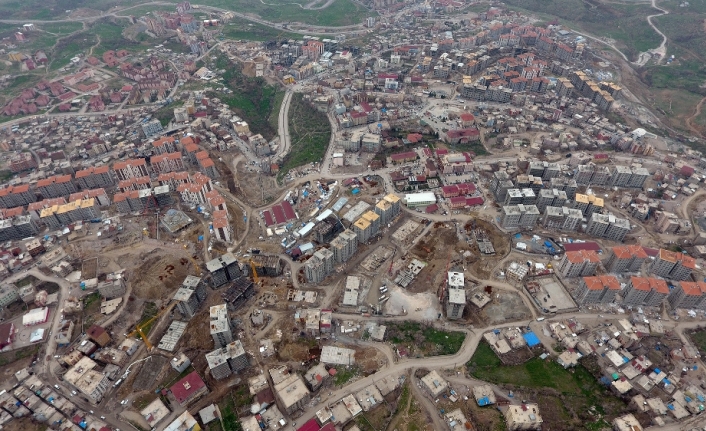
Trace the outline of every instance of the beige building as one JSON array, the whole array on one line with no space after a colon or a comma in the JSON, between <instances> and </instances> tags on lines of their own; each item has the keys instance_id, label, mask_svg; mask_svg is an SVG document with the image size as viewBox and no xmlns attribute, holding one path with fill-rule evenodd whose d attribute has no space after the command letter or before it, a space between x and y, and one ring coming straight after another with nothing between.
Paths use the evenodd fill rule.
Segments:
<instances>
[{"instance_id":1,"label":"beige building","mask_svg":"<svg viewBox=\"0 0 706 431\"><path fill-rule=\"evenodd\" d=\"M509 431L530 430L540 430L543 422L541 415L539 413L539 408L537 404L524 404L520 405L510 405L505 415L507 428Z\"/></svg>"},{"instance_id":2,"label":"beige building","mask_svg":"<svg viewBox=\"0 0 706 431\"><path fill-rule=\"evenodd\" d=\"M286 367L283 366L278 368L273 368L269 370L274 386L274 391L282 411L290 415L296 411L304 408L309 402L311 398L311 394L302 377L296 374L290 374Z\"/></svg>"}]
</instances>

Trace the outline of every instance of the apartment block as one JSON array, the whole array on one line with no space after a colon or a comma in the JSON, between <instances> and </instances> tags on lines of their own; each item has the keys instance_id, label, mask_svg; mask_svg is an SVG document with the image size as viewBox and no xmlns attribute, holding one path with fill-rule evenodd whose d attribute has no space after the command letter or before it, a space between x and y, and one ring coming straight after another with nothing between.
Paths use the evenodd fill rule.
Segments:
<instances>
[{"instance_id":1,"label":"apartment block","mask_svg":"<svg viewBox=\"0 0 706 431\"><path fill-rule=\"evenodd\" d=\"M626 166L617 165L612 167L611 174L611 178L610 185L617 187L627 187L631 180L632 172L630 168Z\"/></svg>"},{"instance_id":2,"label":"apartment block","mask_svg":"<svg viewBox=\"0 0 706 431\"><path fill-rule=\"evenodd\" d=\"M214 236L219 240L228 243L230 243L232 239L233 231L232 227L229 222L225 211L214 211L213 216L212 222L212 226L214 231Z\"/></svg>"},{"instance_id":3,"label":"apartment block","mask_svg":"<svg viewBox=\"0 0 706 431\"><path fill-rule=\"evenodd\" d=\"M20 298L17 288L14 285L8 284L0 287L0 308L3 308L10 304L11 304L19 300Z\"/></svg>"},{"instance_id":4,"label":"apartment block","mask_svg":"<svg viewBox=\"0 0 706 431\"><path fill-rule=\"evenodd\" d=\"M373 228L371 223L365 218L361 217L352 225L352 229L355 233L360 243L366 243L373 235Z\"/></svg>"},{"instance_id":5,"label":"apartment block","mask_svg":"<svg viewBox=\"0 0 706 431\"><path fill-rule=\"evenodd\" d=\"M258 254L251 257L252 262L257 272L258 276L264 276L275 277L281 275L284 266L281 257L274 255L270 255ZM250 265L246 265L248 276L252 276Z\"/></svg>"},{"instance_id":6,"label":"apartment block","mask_svg":"<svg viewBox=\"0 0 706 431\"><path fill-rule=\"evenodd\" d=\"M153 172L157 174L168 173L170 172L181 171L185 169L183 160L180 152L172 152L157 155L150 158L150 161Z\"/></svg>"},{"instance_id":7,"label":"apartment block","mask_svg":"<svg viewBox=\"0 0 706 431\"><path fill-rule=\"evenodd\" d=\"M161 123L158 119L154 119L150 121L141 125L141 129L146 138L160 133L164 130Z\"/></svg>"},{"instance_id":8,"label":"apartment block","mask_svg":"<svg viewBox=\"0 0 706 431\"><path fill-rule=\"evenodd\" d=\"M593 236L605 238L618 242L622 242L625 236L630 230L630 224L628 220L616 217L612 215L608 215L593 213L587 224L586 233Z\"/></svg>"},{"instance_id":9,"label":"apartment block","mask_svg":"<svg viewBox=\"0 0 706 431\"><path fill-rule=\"evenodd\" d=\"M305 273L308 283L318 283L324 280L329 273L333 271L335 261L333 252L324 248L315 252L313 256L305 263Z\"/></svg>"},{"instance_id":10,"label":"apartment block","mask_svg":"<svg viewBox=\"0 0 706 431\"><path fill-rule=\"evenodd\" d=\"M235 257L232 253L227 253L206 263L206 267L211 276L211 285L214 289L222 286L230 281L242 276L242 273Z\"/></svg>"},{"instance_id":11,"label":"apartment block","mask_svg":"<svg viewBox=\"0 0 706 431\"><path fill-rule=\"evenodd\" d=\"M150 173L145 159L128 159L128 160L116 162L113 166L113 170L116 176L119 181L146 176L149 176Z\"/></svg>"},{"instance_id":12,"label":"apartment block","mask_svg":"<svg viewBox=\"0 0 706 431\"><path fill-rule=\"evenodd\" d=\"M335 263L340 264L346 262L356 253L357 249L358 241L356 233L348 229L339 234L330 244L330 249L334 255Z\"/></svg>"},{"instance_id":13,"label":"apartment block","mask_svg":"<svg viewBox=\"0 0 706 431\"><path fill-rule=\"evenodd\" d=\"M502 211L502 219L501 224L503 228L531 228L535 226L540 216L539 211L535 205L528 205L518 204L520 205L507 206L503 206Z\"/></svg>"},{"instance_id":14,"label":"apartment block","mask_svg":"<svg viewBox=\"0 0 706 431\"><path fill-rule=\"evenodd\" d=\"M456 320L461 318L463 314L465 308L466 302L466 291L462 288L451 288L448 290L447 305L446 310L447 314L447 318L451 320Z\"/></svg>"},{"instance_id":15,"label":"apartment block","mask_svg":"<svg viewBox=\"0 0 706 431\"><path fill-rule=\"evenodd\" d=\"M177 306L183 317L190 319L197 311L200 305L206 299L206 293L205 284L199 277L189 275L184 280L181 286L173 296L173 300L177 301Z\"/></svg>"},{"instance_id":16,"label":"apartment block","mask_svg":"<svg viewBox=\"0 0 706 431\"><path fill-rule=\"evenodd\" d=\"M627 305L638 306L658 307L662 302L669 295L670 291L665 281L661 279L644 277L632 276L623 293L623 303Z\"/></svg>"},{"instance_id":17,"label":"apartment block","mask_svg":"<svg viewBox=\"0 0 706 431\"><path fill-rule=\"evenodd\" d=\"M535 203L540 213L544 214L546 208L551 206L552 207L560 207L564 206L568 198L566 192L562 190L554 189L541 189L538 195Z\"/></svg>"},{"instance_id":18,"label":"apartment block","mask_svg":"<svg viewBox=\"0 0 706 431\"><path fill-rule=\"evenodd\" d=\"M164 154L176 152L177 150L175 137L161 137L152 142L152 146L153 150L156 154Z\"/></svg>"},{"instance_id":19,"label":"apartment block","mask_svg":"<svg viewBox=\"0 0 706 431\"><path fill-rule=\"evenodd\" d=\"M15 186L9 186L4 188L0 188L0 207L9 208L17 207L27 205L37 201L36 196L33 191L31 191L28 183Z\"/></svg>"},{"instance_id":20,"label":"apartment block","mask_svg":"<svg viewBox=\"0 0 706 431\"><path fill-rule=\"evenodd\" d=\"M77 191L76 187L73 182L71 175L62 175L60 176L54 176L38 181L36 185L36 191L41 194L44 199L55 198L67 196Z\"/></svg>"},{"instance_id":21,"label":"apartment block","mask_svg":"<svg viewBox=\"0 0 706 431\"><path fill-rule=\"evenodd\" d=\"M205 355L212 375L216 380L224 379L234 373L240 372L249 366L249 362L245 351L240 340L236 340Z\"/></svg>"},{"instance_id":22,"label":"apartment block","mask_svg":"<svg viewBox=\"0 0 706 431\"><path fill-rule=\"evenodd\" d=\"M388 194L379 202L375 206L374 210L380 217L380 222L382 225L386 225L392 221L399 213L401 208L400 199L399 197L393 194Z\"/></svg>"},{"instance_id":23,"label":"apartment block","mask_svg":"<svg viewBox=\"0 0 706 431\"><path fill-rule=\"evenodd\" d=\"M706 282L692 282L682 281L672 290L667 299L672 309L682 308L685 309L697 309L706 310Z\"/></svg>"},{"instance_id":24,"label":"apartment block","mask_svg":"<svg viewBox=\"0 0 706 431\"><path fill-rule=\"evenodd\" d=\"M626 187L633 188L638 188L642 189L646 180L650 176L649 171L645 168L639 167L641 168L632 167L632 174L630 179Z\"/></svg>"},{"instance_id":25,"label":"apartment block","mask_svg":"<svg viewBox=\"0 0 706 431\"><path fill-rule=\"evenodd\" d=\"M614 301L616 295L620 290L620 283L616 277L609 275L583 277L580 281L574 296L577 303L581 304L604 303L610 303Z\"/></svg>"},{"instance_id":26,"label":"apartment block","mask_svg":"<svg viewBox=\"0 0 706 431\"><path fill-rule=\"evenodd\" d=\"M209 321L210 333L214 341L214 343L217 348L221 348L234 341L230 321L227 310L227 305L226 303L210 307L210 317Z\"/></svg>"},{"instance_id":27,"label":"apartment block","mask_svg":"<svg viewBox=\"0 0 706 431\"><path fill-rule=\"evenodd\" d=\"M691 257L678 252L673 252L661 248L657 256L656 256L649 269L652 274L669 279L682 281L690 278L692 272L695 268L695 260Z\"/></svg>"},{"instance_id":28,"label":"apartment block","mask_svg":"<svg viewBox=\"0 0 706 431\"><path fill-rule=\"evenodd\" d=\"M596 252L591 250L581 250L579 251L570 251L565 253L565 254L558 264L558 272L565 277L569 278L583 276L594 276L600 260Z\"/></svg>"},{"instance_id":29,"label":"apartment block","mask_svg":"<svg viewBox=\"0 0 706 431\"><path fill-rule=\"evenodd\" d=\"M580 210L566 207L560 207L550 206L545 208L542 220L542 224L545 228L566 231L576 231L580 226L583 219L583 216Z\"/></svg>"},{"instance_id":30,"label":"apartment block","mask_svg":"<svg viewBox=\"0 0 706 431\"><path fill-rule=\"evenodd\" d=\"M638 245L629 245L625 246L610 247L606 260L604 262L604 266L606 270L613 273L638 272L648 257L643 248Z\"/></svg>"},{"instance_id":31,"label":"apartment block","mask_svg":"<svg viewBox=\"0 0 706 431\"><path fill-rule=\"evenodd\" d=\"M78 186L83 190L103 188L109 187L115 184L114 178L110 171L108 165L97 167L90 167L76 172L75 179Z\"/></svg>"},{"instance_id":32,"label":"apartment block","mask_svg":"<svg viewBox=\"0 0 706 431\"><path fill-rule=\"evenodd\" d=\"M590 195L582 194L576 194L574 199L569 206L576 209L579 209L586 218L589 219L595 211L601 211L604 207L604 201L603 199L591 194Z\"/></svg>"}]
</instances>

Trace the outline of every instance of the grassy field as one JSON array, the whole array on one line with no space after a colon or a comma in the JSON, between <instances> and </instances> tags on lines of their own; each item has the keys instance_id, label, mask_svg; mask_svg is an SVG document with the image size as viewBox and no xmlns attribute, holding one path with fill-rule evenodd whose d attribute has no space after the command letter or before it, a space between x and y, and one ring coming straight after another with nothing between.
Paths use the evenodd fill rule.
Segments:
<instances>
[{"instance_id":1,"label":"grassy field","mask_svg":"<svg viewBox=\"0 0 706 431\"><path fill-rule=\"evenodd\" d=\"M283 165L280 170L279 179L283 177L290 169L305 165L312 162L320 162L324 156L331 137L331 127L326 114L315 109L307 102L303 100L303 94L295 93L292 97L289 108L289 128L291 143L291 148L289 153L285 158Z\"/></svg>"},{"instance_id":2,"label":"grassy field","mask_svg":"<svg viewBox=\"0 0 706 431\"><path fill-rule=\"evenodd\" d=\"M37 354L41 346L39 345L35 345L33 346L29 346L19 349L7 352L0 353L0 366L4 366L12 362Z\"/></svg>"},{"instance_id":3,"label":"grassy field","mask_svg":"<svg viewBox=\"0 0 706 431\"><path fill-rule=\"evenodd\" d=\"M689 335L692 340L699 350L703 352L706 351L706 329L696 331L692 332Z\"/></svg>"},{"instance_id":4,"label":"grassy field","mask_svg":"<svg viewBox=\"0 0 706 431\"><path fill-rule=\"evenodd\" d=\"M539 406L548 429L599 429L625 410L625 404L603 387L589 371L581 365L571 370L566 370L555 362L534 358L521 365L513 366L504 366L487 343L482 342L466 366L473 377L496 384L502 384L520 391L529 393Z\"/></svg>"},{"instance_id":5,"label":"grassy field","mask_svg":"<svg viewBox=\"0 0 706 431\"><path fill-rule=\"evenodd\" d=\"M278 110L274 109L277 103L279 89L271 85L267 85L263 78L251 78L243 75L241 65L232 63L222 54L208 65L214 69L218 70L222 69L226 71L223 75L224 80L233 93L228 95L214 93L212 96L218 97L248 123L252 133L260 133L268 141L277 135L277 127L271 125L277 122ZM271 116L276 117L273 123L271 120Z\"/></svg>"},{"instance_id":6,"label":"grassy field","mask_svg":"<svg viewBox=\"0 0 706 431\"><path fill-rule=\"evenodd\" d=\"M345 384L353 378L357 374L357 369L350 367L340 366L336 368L337 372L334 378L334 384L337 386L341 386Z\"/></svg>"},{"instance_id":7,"label":"grassy field","mask_svg":"<svg viewBox=\"0 0 706 431\"><path fill-rule=\"evenodd\" d=\"M61 40L51 52L51 58L50 69L55 70L59 69L69 64L71 58L80 53L84 53L97 42L95 35L84 32L82 32Z\"/></svg>"},{"instance_id":8,"label":"grassy field","mask_svg":"<svg viewBox=\"0 0 706 431\"><path fill-rule=\"evenodd\" d=\"M461 347L465 338L465 333L461 332L453 332L441 331L429 326L424 326L419 323L410 321L401 323L387 323L387 337L394 344L399 347L406 347L409 351L410 357L424 357L455 354Z\"/></svg>"}]
</instances>

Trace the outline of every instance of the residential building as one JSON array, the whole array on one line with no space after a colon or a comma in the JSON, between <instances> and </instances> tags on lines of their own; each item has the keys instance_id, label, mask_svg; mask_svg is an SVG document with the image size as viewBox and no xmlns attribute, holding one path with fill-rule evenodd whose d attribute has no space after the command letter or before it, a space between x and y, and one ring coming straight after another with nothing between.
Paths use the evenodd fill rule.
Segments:
<instances>
[{"instance_id":1,"label":"residential building","mask_svg":"<svg viewBox=\"0 0 706 431\"><path fill-rule=\"evenodd\" d=\"M615 418L612 423L613 429L615 431L643 431L643 427L633 414L629 413L622 416ZM639 406L640 408L643 406Z\"/></svg>"},{"instance_id":2,"label":"residential building","mask_svg":"<svg viewBox=\"0 0 706 431\"><path fill-rule=\"evenodd\" d=\"M227 305L226 303L210 307L210 318L209 322L211 335L217 348L221 348L233 342L233 337L231 325L227 310Z\"/></svg>"},{"instance_id":3,"label":"residential building","mask_svg":"<svg viewBox=\"0 0 706 431\"><path fill-rule=\"evenodd\" d=\"M400 198L393 194L388 194L375 205L374 211L379 215L381 219L380 221L383 226L389 223L399 214L400 210Z\"/></svg>"},{"instance_id":4,"label":"residential building","mask_svg":"<svg viewBox=\"0 0 706 431\"><path fill-rule=\"evenodd\" d=\"M687 280L691 277L691 273L695 268L695 260L691 257L684 254L663 249L660 249L658 254L650 266L649 269L651 273L664 278L682 281Z\"/></svg>"},{"instance_id":5,"label":"residential building","mask_svg":"<svg viewBox=\"0 0 706 431\"><path fill-rule=\"evenodd\" d=\"M339 264L346 262L356 253L358 241L356 233L348 229L339 234L330 244L330 250L333 251L335 262Z\"/></svg>"},{"instance_id":6,"label":"residential building","mask_svg":"<svg viewBox=\"0 0 706 431\"><path fill-rule=\"evenodd\" d=\"M19 300L20 298L18 290L13 284L8 284L0 287L0 308L3 308L10 304L11 304Z\"/></svg>"},{"instance_id":7,"label":"residential building","mask_svg":"<svg viewBox=\"0 0 706 431\"><path fill-rule=\"evenodd\" d=\"M275 395L281 411L283 411L290 415L299 410L305 408L311 399L311 394L304 381L301 376L289 372L285 366L277 368L271 368L269 372L273 383Z\"/></svg>"},{"instance_id":8,"label":"residential building","mask_svg":"<svg viewBox=\"0 0 706 431\"><path fill-rule=\"evenodd\" d=\"M207 362L211 373L214 378L218 380L228 377L232 373L236 373L248 367L249 362L245 351L239 339L230 343L225 346L207 354L206 355Z\"/></svg>"},{"instance_id":9,"label":"residential building","mask_svg":"<svg viewBox=\"0 0 706 431\"><path fill-rule=\"evenodd\" d=\"M659 307L663 300L669 295L670 291L665 281L661 279L632 276L622 295L624 304L634 306L642 306Z\"/></svg>"},{"instance_id":10,"label":"residential building","mask_svg":"<svg viewBox=\"0 0 706 431\"><path fill-rule=\"evenodd\" d=\"M86 331L87 337L98 345L98 346L103 347L107 346L111 340L110 336L107 331L103 328L97 325L93 325Z\"/></svg>"},{"instance_id":11,"label":"residential building","mask_svg":"<svg viewBox=\"0 0 706 431\"><path fill-rule=\"evenodd\" d=\"M634 272L638 272L648 257L643 248L638 245L627 245L625 246L617 246L609 248L608 256L604 262L604 266L608 272L617 273Z\"/></svg>"},{"instance_id":12,"label":"residential building","mask_svg":"<svg viewBox=\"0 0 706 431\"><path fill-rule=\"evenodd\" d=\"M667 299L672 309L682 308L687 309L697 309L706 310L706 282L701 281L697 282L680 281L672 290Z\"/></svg>"},{"instance_id":13,"label":"residential building","mask_svg":"<svg viewBox=\"0 0 706 431\"><path fill-rule=\"evenodd\" d=\"M569 206L580 210L587 219L591 217L593 213L597 211L601 211L604 207L604 200L592 194L578 194L578 192L575 196L575 200L571 202Z\"/></svg>"},{"instance_id":14,"label":"residential building","mask_svg":"<svg viewBox=\"0 0 706 431\"><path fill-rule=\"evenodd\" d=\"M616 217L612 215L606 215L597 213L593 213L590 218L587 225L586 233L593 236L605 238L618 242L622 242L625 236L630 230L630 224L628 220Z\"/></svg>"},{"instance_id":15,"label":"residential building","mask_svg":"<svg viewBox=\"0 0 706 431\"><path fill-rule=\"evenodd\" d=\"M205 299L207 295L206 292L205 284L199 277L189 275L184 280L181 286L176 292L173 297L173 301L177 301L177 308L186 319L189 319L194 316L200 305Z\"/></svg>"},{"instance_id":16,"label":"residential building","mask_svg":"<svg viewBox=\"0 0 706 431\"><path fill-rule=\"evenodd\" d=\"M531 228L535 226L540 214L538 208L534 205L526 205L521 204L517 205L507 205L502 207L502 219L501 223L502 227L510 229L515 228Z\"/></svg>"},{"instance_id":17,"label":"residential building","mask_svg":"<svg viewBox=\"0 0 706 431\"><path fill-rule=\"evenodd\" d=\"M258 276L262 276L275 277L281 275L283 268L283 263L281 258L275 255L258 254L251 256L252 265L254 265ZM246 265L245 268L248 272L248 276L252 276L252 270L250 265Z\"/></svg>"},{"instance_id":18,"label":"residential building","mask_svg":"<svg viewBox=\"0 0 706 431\"><path fill-rule=\"evenodd\" d=\"M239 265L235 257L232 253L227 253L206 263L206 267L211 276L211 285L214 289L224 285L228 282L233 280L243 275L242 274Z\"/></svg>"},{"instance_id":19,"label":"residential building","mask_svg":"<svg viewBox=\"0 0 706 431\"><path fill-rule=\"evenodd\" d=\"M546 228L564 231L577 231L580 226L583 219L583 215L580 210L566 207L549 206L545 208L542 223Z\"/></svg>"},{"instance_id":20,"label":"residential building","mask_svg":"<svg viewBox=\"0 0 706 431\"><path fill-rule=\"evenodd\" d=\"M180 152L175 151L175 152L159 154L151 157L150 161L153 172L157 174L181 171L185 169L183 160Z\"/></svg>"},{"instance_id":21,"label":"residential building","mask_svg":"<svg viewBox=\"0 0 706 431\"><path fill-rule=\"evenodd\" d=\"M581 304L604 303L610 303L614 301L616 295L620 290L620 283L616 277L609 275L603 275L599 276L583 277L580 281L574 296L577 303Z\"/></svg>"},{"instance_id":22,"label":"residential building","mask_svg":"<svg viewBox=\"0 0 706 431\"><path fill-rule=\"evenodd\" d=\"M600 259L596 252L591 250L581 250L579 251L567 251L559 263L557 272L558 272L565 277L569 278L583 276L593 276L600 262Z\"/></svg>"},{"instance_id":23,"label":"residential building","mask_svg":"<svg viewBox=\"0 0 706 431\"><path fill-rule=\"evenodd\" d=\"M149 137L160 133L164 130L159 119L154 119L141 125L141 129L145 137Z\"/></svg>"},{"instance_id":24,"label":"residential building","mask_svg":"<svg viewBox=\"0 0 706 431\"><path fill-rule=\"evenodd\" d=\"M40 180L36 184L36 191L40 193L44 199L49 199L67 196L77 191L71 175L61 175L59 176L53 176Z\"/></svg>"},{"instance_id":25,"label":"residential building","mask_svg":"<svg viewBox=\"0 0 706 431\"><path fill-rule=\"evenodd\" d=\"M371 223L365 218L361 217L352 225L352 229L360 243L366 243L373 235L373 227Z\"/></svg>"},{"instance_id":26,"label":"residential building","mask_svg":"<svg viewBox=\"0 0 706 431\"><path fill-rule=\"evenodd\" d=\"M448 290L447 305L446 310L447 314L447 318L451 320L455 320L460 319L463 315L466 303L466 291L462 288L449 288Z\"/></svg>"},{"instance_id":27,"label":"residential building","mask_svg":"<svg viewBox=\"0 0 706 431\"><path fill-rule=\"evenodd\" d=\"M113 166L113 170L116 176L119 181L147 176L149 176L150 173L145 159L128 159L128 160L116 162Z\"/></svg>"},{"instance_id":28,"label":"residential building","mask_svg":"<svg viewBox=\"0 0 706 431\"><path fill-rule=\"evenodd\" d=\"M106 375L94 369L99 365L88 356L82 356L64 375L64 380L73 386L85 396L92 404L96 404L101 401L105 393L111 385Z\"/></svg>"},{"instance_id":29,"label":"residential building","mask_svg":"<svg viewBox=\"0 0 706 431\"><path fill-rule=\"evenodd\" d=\"M308 283L318 283L324 280L329 273L333 271L335 261L333 252L328 249L323 248L315 252L313 256L305 263L305 273Z\"/></svg>"},{"instance_id":30,"label":"residential building","mask_svg":"<svg viewBox=\"0 0 706 431\"><path fill-rule=\"evenodd\" d=\"M121 297L125 294L126 290L126 284L123 277L116 277L116 278L98 283L97 288L98 292L105 298L109 300L114 298Z\"/></svg>"},{"instance_id":31,"label":"residential building","mask_svg":"<svg viewBox=\"0 0 706 431\"><path fill-rule=\"evenodd\" d=\"M104 165L105 166L93 167L93 166L79 171L75 173L75 180L79 187L84 190L103 188L107 188L115 184L113 177L108 166Z\"/></svg>"},{"instance_id":32,"label":"residential building","mask_svg":"<svg viewBox=\"0 0 706 431\"><path fill-rule=\"evenodd\" d=\"M168 389L176 401L180 406L184 406L206 394L209 392L208 388L196 371L194 371L178 381Z\"/></svg>"},{"instance_id":33,"label":"residential building","mask_svg":"<svg viewBox=\"0 0 706 431\"><path fill-rule=\"evenodd\" d=\"M539 412L539 408L537 404L523 404L519 405L510 405L505 413L506 424L508 431L541 430L542 426L543 420Z\"/></svg>"},{"instance_id":34,"label":"residential building","mask_svg":"<svg viewBox=\"0 0 706 431\"><path fill-rule=\"evenodd\" d=\"M436 398L443 394L448 390L449 386L447 381L440 376L436 370L433 370L430 372L421 379L422 387L432 398Z\"/></svg>"},{"instance_id":35,"label":"residential building","mask_svg":"<svg viewBox=\"0 0 706 431\"><path fill-rule=\"evenodd\" d=\"M164 136L157 139L152 142L152 147L155 153L160 155L170 153L177 151L176 142L175 137L164 137ZM187 118L188 121L188 115Z\"/></svg>"}]
</instances>

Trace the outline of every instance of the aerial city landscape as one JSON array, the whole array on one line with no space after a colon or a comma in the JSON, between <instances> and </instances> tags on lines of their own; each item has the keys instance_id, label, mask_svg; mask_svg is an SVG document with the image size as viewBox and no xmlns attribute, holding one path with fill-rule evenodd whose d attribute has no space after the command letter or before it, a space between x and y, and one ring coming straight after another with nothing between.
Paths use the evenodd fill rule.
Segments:
<instances>
[{"instance_id":1,"label":"aerial city landscape","mask_svg":"<svg viewBox=\"0 0 706 431\"><path fill-rule=\"evenodd\" d=\"M364 0L151 2L1 0L0 4L0 429L14 431L256 431L327 431L706 430L706 111L706 3L680 0L506 0Z\"/></svg>"}]
</instances>

